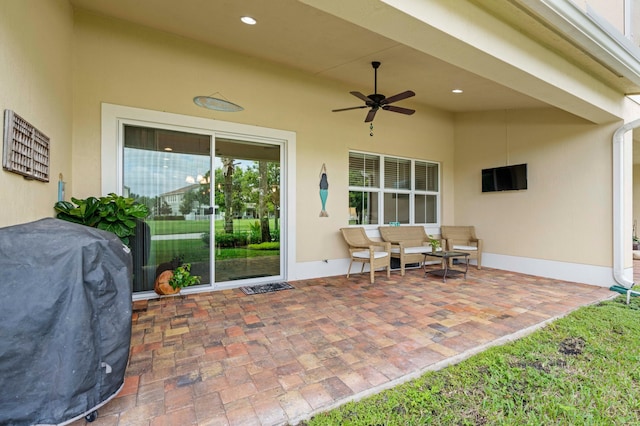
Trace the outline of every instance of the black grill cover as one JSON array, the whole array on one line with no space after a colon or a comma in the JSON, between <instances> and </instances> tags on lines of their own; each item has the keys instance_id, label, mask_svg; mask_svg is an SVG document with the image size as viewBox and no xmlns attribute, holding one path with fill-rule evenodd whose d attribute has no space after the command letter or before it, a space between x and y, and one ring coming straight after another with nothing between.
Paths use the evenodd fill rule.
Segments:
<instances>
[{"instance_id":1,"label":"black grill cover","mask_svg":"<svg viewBox=\"0 0 640 426\"><path fill-rule=\"evenodd\" d=\"M48 218L34 222L0 229L0 425L65 424L89 414L117 394L123 384L131 336L131 313L132 260L129 249L112 233L56 219Z\"/></svg>"}]
</instances>

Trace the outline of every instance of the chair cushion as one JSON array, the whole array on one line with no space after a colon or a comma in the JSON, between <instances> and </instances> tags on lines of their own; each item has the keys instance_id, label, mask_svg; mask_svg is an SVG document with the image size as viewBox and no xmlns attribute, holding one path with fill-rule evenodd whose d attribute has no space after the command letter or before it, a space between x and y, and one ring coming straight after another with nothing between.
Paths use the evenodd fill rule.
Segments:
<instances>
[{"instance_id":1,"label":"chair cushion","mask_svg":"<svg viewBox=\"0 0 640 426\"><path fill-rule=\"evenodd\" d=\"M453 245L453 250L473 251L477 251L477 247L475 246L457 245Z\"/></svg>"},{"instance_id":2,"label":"chair cushion","mask_svg":"<svg viewBox=\"0 0 640 426\"><path fill-rule=\"evenodd\" d=\"M365 251L361 251L353 252L352 256L355 258L360 258L369 259L370 257L370 252L367 250L363 250ZM374 258L377 258L376 259L388 256L388 253L383 251L374 251Z\"/></svg>"},{"instance_id":3,"label":"chair cushion","mask_svg":"<svg viewBox=\"0 0 640 426\"><path fill-rule=\"evenodd\" d=\"M429 253L432 251L430 246L416 246L414 247L405 247L405 251L404 249L405 254L412 254ZM391 253L398 254L400 253L400 248L398 247L392 247L391 249Z\"/></svg>"}]
</instances>

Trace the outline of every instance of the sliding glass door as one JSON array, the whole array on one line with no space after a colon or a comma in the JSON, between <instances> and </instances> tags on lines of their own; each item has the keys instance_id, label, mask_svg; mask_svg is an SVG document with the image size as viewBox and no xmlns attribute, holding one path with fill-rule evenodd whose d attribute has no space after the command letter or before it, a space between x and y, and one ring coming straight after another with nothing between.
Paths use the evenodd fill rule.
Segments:
<instances>
[{"instance_id":1,"label":"sliding glass door","mask_svg":"<svg viewBox=\"0 0 640 426\"><path fill-rule=\"evenodd\" d=\"M209 287L222 288L283 279L283 264L280 247L281 224L280 219L280 172L281 144L237 138L230 135L221 136L138 124L132 122L123 126L122 181L122 193L149 207L151 216L137 224L136 237L132 247L134 254L134 293L153 292L155 278L164 270L173 269L183 263L191 263L191 273L201 277L200 288Z\"/></svg>"}]
</instances>

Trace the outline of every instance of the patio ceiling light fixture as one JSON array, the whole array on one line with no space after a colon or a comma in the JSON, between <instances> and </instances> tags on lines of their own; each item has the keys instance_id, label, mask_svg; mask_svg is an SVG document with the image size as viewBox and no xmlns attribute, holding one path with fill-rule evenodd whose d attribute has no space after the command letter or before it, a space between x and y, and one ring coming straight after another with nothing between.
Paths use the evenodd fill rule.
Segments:
<instances>
[{"instance_id":1,"label":"patio ceiling light fixture","mask_svg":"<svg viewBox=\"0 0 640 426\"><path fill-rule=\"evenodd\" d=\"M249 16L244 16L239 19L242 21L242 22L248 25L254 25L258 22L255 19Z\"/></svg>"},{"instance_id":2,"label":"patio ceiling light fixture","mask_svg":"<svg viewBox=\"0 0 640 426\"><path fill-rule=\"evenodd\" d=\"M197 96L193 98L194 103L199 106L205 108L212 110L218 111L229 112L234 112L243 111L244 108L226 99L223 95L218 92L208 96ZM219 97L215 97L215 95L219 95Z\"/></svg>"}]
</instances>

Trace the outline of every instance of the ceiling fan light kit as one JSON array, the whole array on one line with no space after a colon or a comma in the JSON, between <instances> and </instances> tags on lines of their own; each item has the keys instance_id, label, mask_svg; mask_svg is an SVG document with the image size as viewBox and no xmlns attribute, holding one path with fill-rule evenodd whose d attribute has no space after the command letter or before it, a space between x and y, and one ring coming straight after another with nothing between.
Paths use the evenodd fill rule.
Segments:
<instances>
[{"instance_id":1,"label":"ceiling fan light kit","mask_svg":"<svg viewBox=\"0 0 640 426\"><path fill-rule=\"evenodd\" d=\"M380 66L381 63L377 61L373 61L371 64L374 70L374 93L368 96L356 91L349 92L354 96L365 102L365 105L331 110L334 112L338 112L356 109L370 108L364 121L369 122L373 121L378 110L381 109L388 111L409 115L415 114L415 110L407 108L391 105L390 104L416 95L411 89L386 98L385 95L377 93L377 70Z\"/></svg>"}]
</instances>

